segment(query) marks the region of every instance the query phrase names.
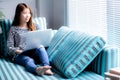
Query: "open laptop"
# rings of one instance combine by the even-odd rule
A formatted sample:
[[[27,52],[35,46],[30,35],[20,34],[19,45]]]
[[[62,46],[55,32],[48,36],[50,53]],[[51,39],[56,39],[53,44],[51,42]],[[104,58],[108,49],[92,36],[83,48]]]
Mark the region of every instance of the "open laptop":
[[[22,45],[23,47],[24,45],[24,51],[36,48],[40,46],[41,45],[45,46],[43,47],[48,47],[50,43],[51,39],[52,41],[53,36],[52,29],[45,29],[47,30],[43,30],[31,31],[26,33],[20,34],[21,39],[20,42]]]

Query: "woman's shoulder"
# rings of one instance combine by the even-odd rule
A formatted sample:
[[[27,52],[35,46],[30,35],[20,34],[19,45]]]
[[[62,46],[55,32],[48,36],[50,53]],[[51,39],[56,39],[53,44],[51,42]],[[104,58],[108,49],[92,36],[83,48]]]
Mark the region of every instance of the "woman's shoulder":
[[[15,26],[11,26],[11,28],[10,29],[15,31],[19,29],[19,27]]]
[[[11,26],[10,28],[10,32],[18,32],[19,30],[19,28],[15,26]]]
[[[10,29],[16,29],[18,27],[14,26],[11,26]]]

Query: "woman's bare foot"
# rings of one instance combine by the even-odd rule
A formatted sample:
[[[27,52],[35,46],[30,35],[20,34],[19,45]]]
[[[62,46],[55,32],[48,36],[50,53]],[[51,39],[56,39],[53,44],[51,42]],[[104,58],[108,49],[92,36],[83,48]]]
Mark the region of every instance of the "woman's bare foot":
[[[48,75],[53,75],[54,73],[50,70],[52,69],[49,69],[45,71],[45,74]]]
[[[40,66],[36,68],[36,71],[37,75],[41,76],[44,75],[45,72],[51,68],[51,66]]]

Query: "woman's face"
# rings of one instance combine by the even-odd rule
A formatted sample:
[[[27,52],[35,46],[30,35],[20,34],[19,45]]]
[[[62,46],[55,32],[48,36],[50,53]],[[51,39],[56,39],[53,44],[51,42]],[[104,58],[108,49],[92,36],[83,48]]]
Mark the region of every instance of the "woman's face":
[[[24,23],[28,22],[31,16],[29,8],[25,8],[21,13],[20,18],[21,22]]]

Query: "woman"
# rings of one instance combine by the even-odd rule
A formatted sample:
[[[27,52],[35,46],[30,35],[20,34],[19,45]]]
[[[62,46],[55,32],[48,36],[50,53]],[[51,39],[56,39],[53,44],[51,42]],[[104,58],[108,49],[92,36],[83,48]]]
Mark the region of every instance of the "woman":
[[[21,3],[17,5],[14,18],[12,25],[12,27],[11,27],[9,32],[7,41],[8,53],[11,57],[14,62],[21,65],[25,66],[25,68],[29,71],[33,73],[36,73],[41,76],[45,74],[50,75],[54,74],[53,73],[51,70],[51,68],[48,57],[47,52],[46,52],[44,47],[42,46],[39,47],[35,49],[24,51],[26,52],[23,52],[24,48],[24,46],[21,46],[20,41],[20,37],[18,36],[22,33],[23,33],[36,30],[36,28],[33,23],[32,20],[32,12],[29,6],[24,3]],[[34,61],[36,61],[42,64],[40,65],[42,66],[37,66]]]

